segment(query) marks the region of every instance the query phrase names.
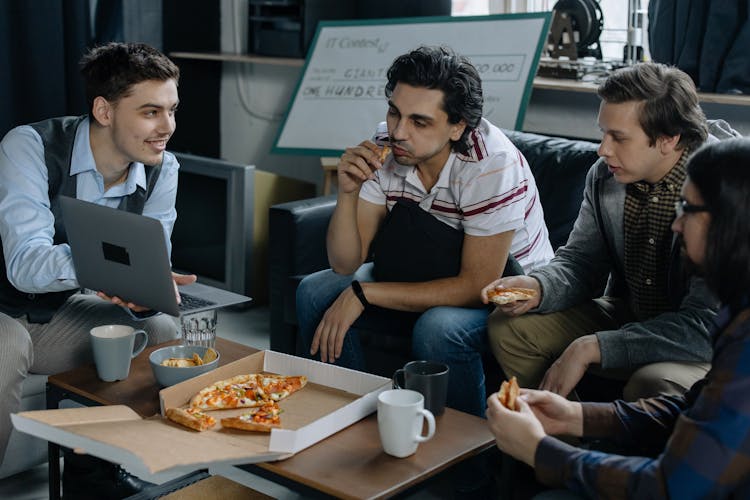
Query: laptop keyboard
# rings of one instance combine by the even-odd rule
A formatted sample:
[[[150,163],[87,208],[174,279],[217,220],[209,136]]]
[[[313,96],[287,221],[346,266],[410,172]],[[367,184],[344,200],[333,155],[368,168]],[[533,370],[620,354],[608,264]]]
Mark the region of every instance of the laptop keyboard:
[[[205,307],[215,305],[216,303],[211,301],[187,294],[180,292],[181,301],[179,305],[179,311],[187,311],[202,307]]]

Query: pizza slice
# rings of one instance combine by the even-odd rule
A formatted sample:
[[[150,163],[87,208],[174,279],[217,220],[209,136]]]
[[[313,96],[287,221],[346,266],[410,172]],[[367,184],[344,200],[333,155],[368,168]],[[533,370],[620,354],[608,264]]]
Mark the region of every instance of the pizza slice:
[[[264,432],[271,432],[271,428],[281,428],[280,417],[281,410],[276,402],[269,402],[261,406],[253,409],[236,417],[221,418],[221,423],[222,427],[231,428],[249,431]]]
[[[259,406],[268,399],[260,386],[257,373],[237,376],[217,382],[199,391],[192,399],[190,403],[190,407],[206,410],[216,410]]]
[[[501,305],[506,304],[520,300],[528,300],[536,296],[537,292],[533,289],[527,288],[498,288],[487,291],[488,301]]]
[[[168,408],[166,411],[167,418],[172,421],[189,428],[199,431],[203,431],[211,428],[216,424],[216,420],[209,415],[195,408]]]
[[[519,395],[520,390],[515,375],[508,381],[503,381],[498,394],[498,398],[503,406],[513,411],[517,411],[517,405],[516,401]]]
[[[263,374],[259,375],[260,385],[265,395],[272,401],[279,401],[289,396],[293,393],[303,388],[307,383],[307,376],[287,376],[279,375]]]
[[[381,164],[383,164],[388,156],[391,152],[391,150],[390,146],[386,145],[384,145],[381,149],[379,155],[379,160]]]
[[[217,382],[203,389],[196,394],[191,401],[190,406],[208,411],[213,410],[258,407],[269,401],[280,401],[305,386],[307,382],[306,376],[289,376],[266,374],[248,374],[237,376]]]

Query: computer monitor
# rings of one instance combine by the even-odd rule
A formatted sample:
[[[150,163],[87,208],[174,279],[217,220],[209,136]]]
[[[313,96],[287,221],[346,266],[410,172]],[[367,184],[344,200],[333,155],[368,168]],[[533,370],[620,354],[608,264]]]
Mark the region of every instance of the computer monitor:
[[[182,153],[174,153],[180,165],[176,206],[177,218],[172,235],[172,266],[176,271],[196,274],[201,282],[238,293],[249,294],[252,283],[253,197],[254,193],[254,166],[237,164],[217,159]]]

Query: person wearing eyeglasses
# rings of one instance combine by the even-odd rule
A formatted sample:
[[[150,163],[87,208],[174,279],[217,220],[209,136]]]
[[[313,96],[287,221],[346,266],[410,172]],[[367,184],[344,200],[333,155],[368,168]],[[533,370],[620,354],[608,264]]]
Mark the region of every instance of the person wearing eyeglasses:
[[[708,289],[717,295],[722,304],[710,337],[712,351],[711,370],[684,395],[661,396],[632,403],[617,401],[610,404],[575,403],[549,391],[521,390],[516,412],[503,408],[495,394],[488,399],[488,421],[500,449],[534,467],[537,479],[551,487],[565,487],[588,498],[750,498],[750,353],[750,218],[750,139],[744,138],[709,144],[696,151],[687,164],[687,177],[676,205],[676,217],[671,227],[678,236],[684,254],[704,278]],[[574,447],[553,437],[563,435],[610,440],[628,456],[618,455]]]
[[[680,394],[705,375],[711,358],[709,327],[719,305],[700,277],[691,274],[679,258],[679,247],[670,230],[688,158],[701,144],[739,135],[723,121],[707,122],[699,104],[695,87],[689,76],[678,69],[655,63],[642,63],[616,71],[597,90],[601,100],[598,123],[603,135],[598,151],[600,158],[588,172],[582,206],[566,245],[558,250],[551,262],[525,276],[502,278],[482,289],[482,299],[487,301],[487,291],[496,287],[523,287],[537,290],[537,297],[497,307],[487,322],[492,351],[507,376],[516,376],[521,387],[545,389],[567,397],[575,388],[609,401],[622,396],[629,401],[662,393]],[[677,210],[690,210],[690,206],[680,204]],[[578,384],[587,372],[586,384]]]

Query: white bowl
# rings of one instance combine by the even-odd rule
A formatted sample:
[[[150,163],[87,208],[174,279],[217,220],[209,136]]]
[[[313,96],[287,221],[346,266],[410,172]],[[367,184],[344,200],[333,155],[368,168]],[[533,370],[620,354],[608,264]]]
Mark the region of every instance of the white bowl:
[[[192,346],[177,345],[160,348],[154,351],[149,355],[150,364],[156,381],[163,387],[171,386],[193,377],[212,370],[218,366],[220,355],[217,350],[217,358],[210,362],[202,365],[187,367],[177,367],[165,366],[160,363],[170,358],[185,358],[190,359],[195,352],[202,358],[208,348],[200,346]]]

